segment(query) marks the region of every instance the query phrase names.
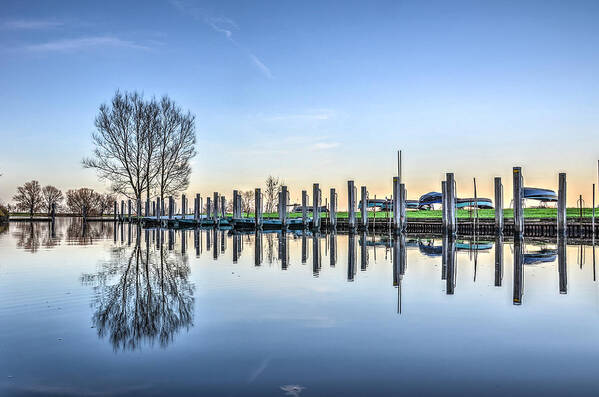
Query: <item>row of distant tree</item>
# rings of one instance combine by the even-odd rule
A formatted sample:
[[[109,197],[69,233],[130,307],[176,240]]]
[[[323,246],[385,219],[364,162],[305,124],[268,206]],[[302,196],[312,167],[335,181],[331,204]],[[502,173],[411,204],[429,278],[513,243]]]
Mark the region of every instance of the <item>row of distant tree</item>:
[[[17,188],[17,193],[12,197],[15,205],[15,210],[25,212],[32,216],[38,213],[51,213],[53,204],[57,212],[65,212],[73,214],[82,214],[85,207],[89,215],[101,215],[113,213],[113,204],[116,199],[115,195],[97,192],[90,188],[68,189],[64,195],[61,190],[51,185],[42,187],[37,180],[32,180]]]

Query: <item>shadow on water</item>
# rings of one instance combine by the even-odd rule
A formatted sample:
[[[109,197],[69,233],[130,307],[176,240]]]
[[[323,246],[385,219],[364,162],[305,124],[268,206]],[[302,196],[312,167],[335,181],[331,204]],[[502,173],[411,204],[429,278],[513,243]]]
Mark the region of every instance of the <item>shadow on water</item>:
[[[193,327],[194,285],[189,281],[190,269],[185,252],[185,237],[182,237],[181,249],[183,253],[173,251],[174,237],[169,231],[145,230],[132,226],[126,234],[135,234],[133,241],[129,240],[127,245],[112,247],[110,260],[100,263],[97,273],[81,275],[82,284],[93,286],[95,294],[92,304],[94,310],[92,321],[100,338],[107,337],[115,350],[137,350],[145,344],[152,345],[157,341],[161,347],[166,347],[180,330]],[[167,247],[163,244],[165,232],[169,235]],[[158,244],[154,245],[151,240]]]

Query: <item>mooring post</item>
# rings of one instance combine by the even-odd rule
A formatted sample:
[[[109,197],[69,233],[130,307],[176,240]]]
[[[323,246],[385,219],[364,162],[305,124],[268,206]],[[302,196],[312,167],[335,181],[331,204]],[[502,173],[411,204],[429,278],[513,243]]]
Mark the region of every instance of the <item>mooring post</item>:
[[[117,221],[118,213],[118,205],[116,199],[113,204],[114,204],[113,213],[113,217],[115,222]]]
[[[162,215],[161,206],[161,199],[159,196],[156,200],[156,213],[155,211],[156,219],[159,221]]]
[[[457,234],[456,203],[456,185],[454,175],[453,173],[446,173],[446,181],[447,203],[447,232],[453,235]]]
[[[287,211],[288,197],[288,193],[287,186],[281,186],[281,190],[279,200],[279,207],[280,205],[279,212],[280,210],[279,215],[283,229],[287,226]]]
[[[332,229],[336,228],[337,222],[336,214],[337,210],[337,197],[336,193],[335,188],[331,188],[330,191],[330,207],[329,211],[330,225]]]
[[[194,202],[194,218],[197,222],[200,218],[200,214],[201,210],[200,203],[200,194],[196,194],[196,196]]]
[[[313,186],[313,229],[320,229],[321,223],[320,211],[321,199],[321,192],[318,183],[314,183]]]
[[[523,179],[522,174],[521,167],[513,167],[513,202],[514,224],[514,234],[518,236],[522,236],[524,232],[523,204]]]
[[[360,225],[363,229],[367,230],[368,226],[367,197],[368,194],[366,186],[361,186],[361,196],[360,205],[361,221],[361,225]]]
[[[446,233],[448,224],[447,219],[447,196],[446,181],[442,181],[441,183],[442,197],[442,226],[444,233],[445,231]]]
[[[224,220],[226,217],[226,199],[224,195],[220,197],[221,199],[220,208],[221,212],[221,216]]]
[[[187,212],[187,204],[186,195],[184,194],[182,194],[181,199],[181,210],[183,219],[185,219],[185,216]]]
[[[399,200],[400,182],[399,177],[393,177],[393,195],[392,199],[393,219],[393,227],[396,233],[400,231],[400,213]]]
[[[348,183],[348,226],[349,230],[353,232],[356,226],[355,211],[355,195],[354,180],[350,180]]]
[[[121,200],[121,204],[120,215],[119,219],[121,222],[124,221],[125,215],[125,204],[124,200]]]
[[[156,216],[157,215],[156,212],[156,202],[155,199],[152,203],[152,216]]]
[[[495,225],[496,233],[503,233],[503,225],[504,221],[503,212],[503,187],[501,177],[494,177],[494,188],[495,210]]]
[[[173,218],[174,212],[174,201],[173,196],[169,196],[168,199],[168,218],[169,220]]]
[[[206,199],[206,219],[210,219],[212,217],[211,214],[212,205],[211,204],[211,199],[212,198],[208,197]]]
[[[263,221],[262,218],[262,200],[261,189],[256,187],[255,192],[255,225],[257,229],[261,229]]]
[[[406,231],[407,227],[406,208],[406,199],[407,193],[405,188],[405,184],[401,183],[400,184],[398,202],[399,200],[399,230],[402,232]]]
[[[213,207],[213,217],[215,225],[219,224],[218,223],[219,213],[219,196],[218,192],[214,192],[213,195],[213,199],[212,203]]]
[[[128,210],[127,214],[127,218],[128,222],[131,222],[132,218],[132,203],[131,199],[128,199],[127,206]]]
[[[137,201],[137,209],[136,213],[137,217],[137,222],[140,222],[141,218],[142,206],[141,199],[138,198]]]
[[[302,190],[302,223],[305,228],[308,223],[307,216],[307,209],[308,201],[307,192],[306,190]]]
[[[238,192],[237,190],[233,190],[233,219],[237,219],[241,217],[240,216],[238,213],[238,198],[237,196]]]
[[[566,202],[566,173],[559,173],[558,203],[557,216],[558,232],[563,235],[567,235],[567,225]]]

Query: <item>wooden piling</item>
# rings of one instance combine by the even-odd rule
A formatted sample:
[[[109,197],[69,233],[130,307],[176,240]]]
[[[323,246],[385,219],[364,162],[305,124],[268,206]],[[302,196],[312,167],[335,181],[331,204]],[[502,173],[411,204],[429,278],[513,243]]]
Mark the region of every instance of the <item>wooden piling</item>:
[[[447,219],[447,194],[446,181],[442,181],[441,183],[442,197],[442,227],[444,231],[446,231],[448,226]]]
[[[329,212],[330,224],[331,228],[335,229],[337,225],[337,197],[336,193],[335,188],[331,188],[330,191],[330,207]]]
[[[127,218],[128,222],[131,222],[132,218],[132,203],[131,199],[128,199],[127,206],[128,210],[127,214]]]
[[[592,232],[593,238],[595,235],[595,184],[593,184],[592,203]]]
[[[261,229],[262,227],[263,222],[262,213],[262,198],[261,189],[256,187],[255,192],[255,225],[257,229]]]
[[[350,180],[348,183],[348,227],[350,231],[354,231],[356,226],[355,209],[355,192],[354,181]]]
[[[121,206],[120,217],[120,221],[123,222],[124,220],[125,208],[125,204],[124,200],[121,200]]]
[[[113,218],[115,222],[117,221],[118,213],[118,205],[116,199],[114,202],[113,214]]]
[[[447,203],[447,232],[453,235],[457,233],[456,206],[456,185],[454,175],[453,173],[446,173],[446,181]]]
[[[168,218],[169,220],[173,219],[174,213],[174,201],[173,196],[169,196],[168,199]]]
[[[495,177],[494,180],[495,217],[495,227],[496,233],[502,233],[504,225],[503,206],[503,187],[501,177]]]
[[[314,183],[313,186],[313,223],[312,221],[313,228],[317,230],[320,229],[321,223],[320,211],[321,201],[321,192],[318,183]]]
[[[307,192],[306,190],[302,190],[302,223],[304,227],[306,227],[308,223],[307,216],[307,211],[308,201]]]
[[[361,227],[366,230],[367,230],[368,226],[368,214],[367,210],[368,206],[367,200],[368,202],[368,197],[367,187],[362,185],[361,190],[360,212],[361,214]]]
[[[288,194],[288,190],[287,186],[281,186],[281,191],[279,195],[279,218],[281,221],[282,226],[284,229],[287,225],[287,216]]]
[[[238,214],[238,190],[233,190],[233,219],[236,219],[241,218],[240,214]]]
[[[522,236],[524,232],[523,202],[523,180],[521,167],[513,167],[513,196],[514,230],[514,234],[518,236]]]
[[[213,209],[213,218],[215,225],[218,225],[219,217],[219,196],[218,192],[214,192],[213,195],[213,203],[212,201]]]
[[[206,214],[206,219],[211,219],[212,215],[212,206],[211,199],[212,198],[208,197],[206,199],[206,210],[207,216]]]
[[[407,227],[406,208],[406,202],[407,192],[405,188],[405,184],[400,183],[399,190],[399,195],[398,199],[399,205],[399,230],[402,232],[406,231]]]
[[[401,230],[400,219],[400,213],[401,213],[399,200],[400,190],[400,181],[399,177],[393,177],[392,181],[393,185],[392,209],[393,215],[393,219],[392,226],[396,233]]]
[[[181,210],[183,219],[185,219],[185,217],[187,213],[187,202],[186,195],[184,194],[182,194],[181,199]]]
[[[156,200],[156,218],[159,219],[160,219],[163,214],[161,204],[161,199],[159,196]]]
[[[566,196],[567,198],[566,189],[566,173],[559,173],[559,183],[558,194],[557,215],[558,233],[563,235],[567,234],[567,229],[566,206]]]
[[[136,211],[137,221],[138,223],[141,219],[142,213],[141,215],[142,210],[142,206],[141,199],[138,198],[137,200]]]
[[[221,218],[225,219],[226,217],[226,199],[224,195],[220,196],[221,201],[220,206],[221,214]]]

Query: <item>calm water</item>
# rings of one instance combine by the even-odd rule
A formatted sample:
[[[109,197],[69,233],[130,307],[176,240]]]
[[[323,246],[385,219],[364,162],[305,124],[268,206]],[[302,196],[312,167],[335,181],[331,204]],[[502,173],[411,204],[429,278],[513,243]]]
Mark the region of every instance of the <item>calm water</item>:
[[[434,395],[553,395],[580,394],[597,395],[599,388],[599,288],[596,278],[592,245],[566,245],[551,239],[545,242],[456,241],[408,236],[395,242],[384,235],[319,235],[286,233],[232,235],[227,231],[159,231],[92,223],[84,229],[78,220],[61,219],[52,231],[48,224],[14,223],[0,230],[0,395],[218,395],[233,396]]]

